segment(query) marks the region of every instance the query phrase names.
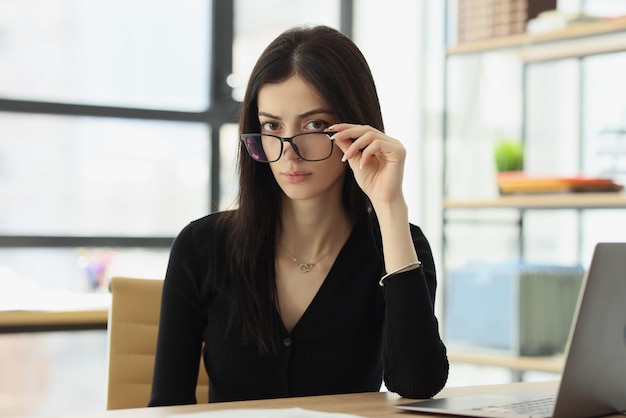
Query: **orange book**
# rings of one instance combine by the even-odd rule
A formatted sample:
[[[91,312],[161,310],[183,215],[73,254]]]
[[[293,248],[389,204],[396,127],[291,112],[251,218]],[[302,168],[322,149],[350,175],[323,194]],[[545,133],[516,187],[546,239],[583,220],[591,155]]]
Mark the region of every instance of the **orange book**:
[[[596,192],[615,192],[623,190],[623,185],[618,184],[607,178],[601,178],[581,176],[566,177],[554,176],[531,176],[527,175],[522,172],[504,172],[497,175],[497,183],[501,194],[530,193]]]

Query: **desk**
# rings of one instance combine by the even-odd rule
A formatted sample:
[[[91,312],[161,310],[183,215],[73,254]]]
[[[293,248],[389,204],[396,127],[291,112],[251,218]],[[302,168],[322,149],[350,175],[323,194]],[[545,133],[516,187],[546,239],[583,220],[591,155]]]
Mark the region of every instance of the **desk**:
[[[254,401],[248,401],[153,408],[143,408],[107,411],[76,415],[72,417],[95,418],[149,418],[167,417],[172,415],[206,411],[253,408],[291,408],[296,407],[316,411],[353,414],[371,418],[386,417],[417,417],[426,417],[427,415],[404,412],[394,408],[395,405],[412,401],[387,392],[366,393],[290,398]],[[512,384],[455,388],[445,388],[439,396],[455,396],[475,393],[487,389],[508,389],[520,387],[556,389],[558,381],[550,382],[516,383]],[[69,418],[73,415],[66,415],[65,418]],[[623,417],[623,415],[615,415],[615,417]]]
[[[3,300],[0,304],[0,334],[5,333],[75,330],[87,330],[106,329],[107,325],[110,302],[110,294],[104,293],[74,293],[48,290],[44,291],[39,290],[25,295],[16,292],[10,300]]]
[[[94,309],[55,311],[0,311],[0,334],[7,333],[32,332],[56,331],[79,330],[90,330],[107,329],[108,309],[104,308],[98,309]]]

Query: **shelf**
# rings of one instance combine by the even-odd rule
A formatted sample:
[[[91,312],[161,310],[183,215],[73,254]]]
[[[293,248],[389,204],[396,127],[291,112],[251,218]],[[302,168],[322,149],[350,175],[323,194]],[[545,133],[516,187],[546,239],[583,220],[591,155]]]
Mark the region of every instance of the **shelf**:
[[[626,18],[617,20],[588,23],[574,24],[566,28],[550,32],[533,34],[526,33],[515,35],[469,42],[449,47],[446,52],[449,56],[507,50],[520,55],[521,59],[526,62],[533,62],[578,57],[622,51],[626,50]]]
[[[626,195],[622,193],[612,193],[573,193],[553,194],[519,195],[502,196],[489,199],[469,199],[465,200],[451,199],[444,199],[443,205],[445,209],[454,209],[505,208],[524,209],[626,209]]]

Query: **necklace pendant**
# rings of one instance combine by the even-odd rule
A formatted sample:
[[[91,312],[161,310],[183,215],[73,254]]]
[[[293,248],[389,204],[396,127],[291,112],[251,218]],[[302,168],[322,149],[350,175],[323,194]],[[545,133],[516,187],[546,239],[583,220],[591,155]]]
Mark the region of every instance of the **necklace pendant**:
[[[300,263],[299,265],[299,269],[301,273],[307,273],[314,269],[316,265],[317,264],[311,263]]]

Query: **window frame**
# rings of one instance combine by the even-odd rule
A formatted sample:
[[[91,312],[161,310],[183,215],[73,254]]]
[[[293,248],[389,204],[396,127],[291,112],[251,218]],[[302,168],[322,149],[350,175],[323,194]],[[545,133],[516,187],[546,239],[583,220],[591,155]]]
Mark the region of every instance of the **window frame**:
[[[208,109],[199,112],[108,106],[47,101],[21,100],[0,97],[0,112],[7,112],[64,116],[115,118],[127,119],[203,123],[209,127],[210,172],[210,189],[208,206],[211,213],[219,210],[220,195],[220,132],[223,125],[237,123],[240,104],[232,98],[232,89],[226,81],[233,68],[234,14],[234,0],[211,0],[212,28],[210,49],[209,90],[206,95],[211,95]],[[160,248],[169,248],[174,237],[170,236],[118,236],[34,235],[0,234],[0,248],[54,248],[81,247]],[[339,0],[340,12],[340,30],[348,36],[352,37],[353,23],[353,0]]]
[[[211,40],[220,40],[210,43],[210,70],[211,78],[207,95],[211,95],[208,109],[198,112],[109,106],[0,98],[0,112],[7,112],[64,116],[89,117],[202,123],[211,128],[208,140],[211,155],[209,163],[210,180],[209,207],[211,212],[216,211],[220,197],[220,181],[219,134],[221,126],[228,123],[236,123],[239,104],[232,99],[231,89],[225,81],[232,72],[232,46],[234,35],[234,0],[212,0],[212,27]],[[126,248],[138,247],[147,248],[169,248],[174,237],[152,236],[139,236],[135,237],[123,236],[27,235],[0,234],[0,248],[22,248],[45,247],[53,248],[70,247],[95,247],[112,246]]]

